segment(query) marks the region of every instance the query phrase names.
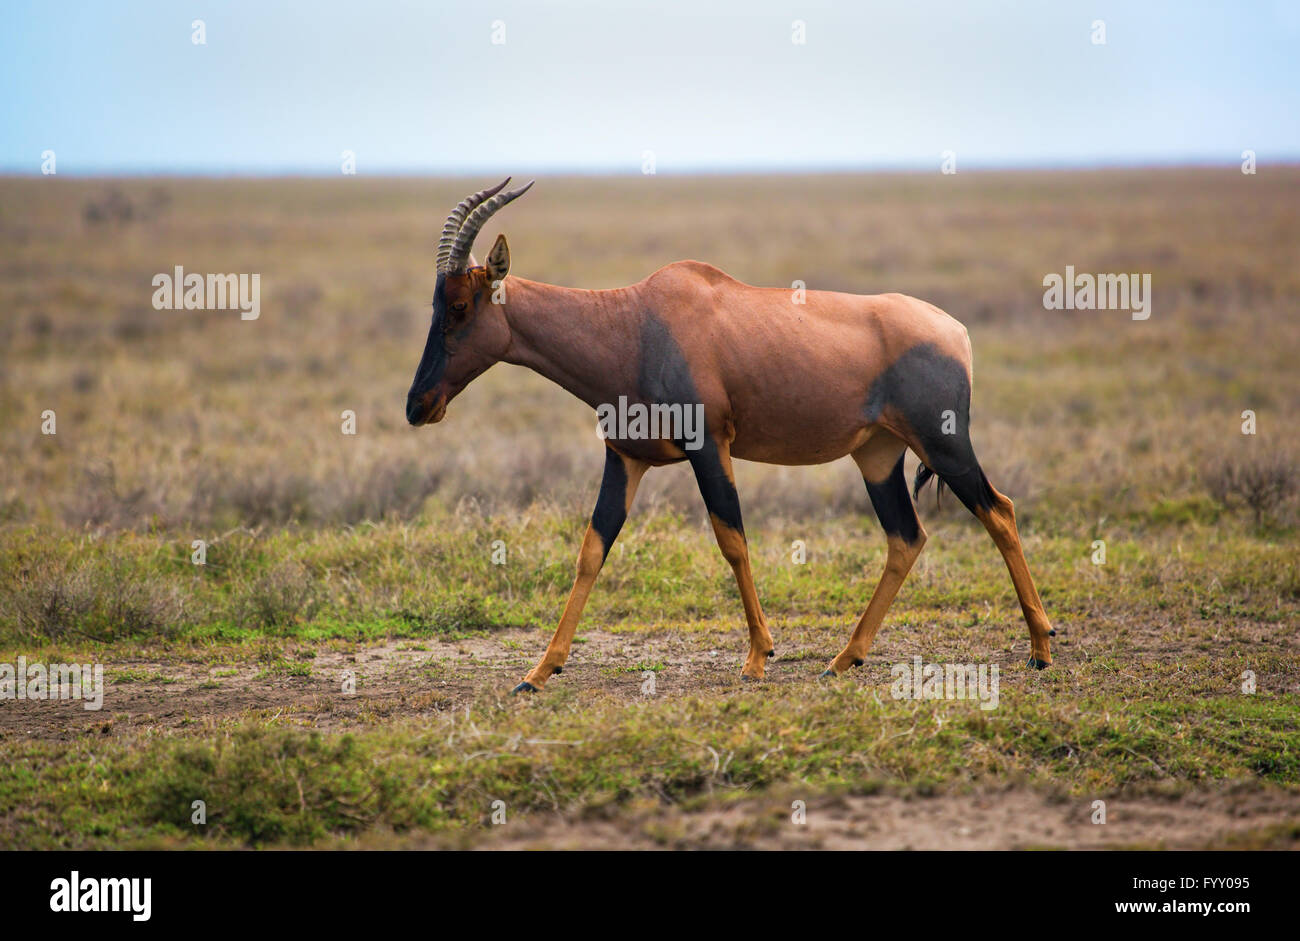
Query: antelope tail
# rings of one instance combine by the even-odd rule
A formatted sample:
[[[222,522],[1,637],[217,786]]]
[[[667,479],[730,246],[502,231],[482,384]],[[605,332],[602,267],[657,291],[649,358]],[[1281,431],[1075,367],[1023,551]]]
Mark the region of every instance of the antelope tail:
[[[931,479],[937,477],[936,473],[922,462],[917,466],[913,487],[913,499],[918,501],[920,492]],[[945,483],[939,477],[936,492],[936,504],[941,506],[941,496]]]

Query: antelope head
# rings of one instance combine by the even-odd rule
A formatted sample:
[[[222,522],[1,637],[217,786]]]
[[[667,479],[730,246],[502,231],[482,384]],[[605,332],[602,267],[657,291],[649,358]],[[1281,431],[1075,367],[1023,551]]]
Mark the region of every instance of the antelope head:
[[[498,236],[483,266],[478,266],[470,252],[479,230],[495,212],[527,191],[533,184],[501,193],[510,178],[500,184],[467,197],[448,216],[438,245],[436,284],[432,304],[432,320],[426,344],[407,397],[406,414],[409,422],[416,426],[438,422],[444,417],[447,404],[475,378],[501,359],[510,344],[510,333],[502,304],[493,302],[494,287],[506,277],[510,265],[509,249],[504,233]]]

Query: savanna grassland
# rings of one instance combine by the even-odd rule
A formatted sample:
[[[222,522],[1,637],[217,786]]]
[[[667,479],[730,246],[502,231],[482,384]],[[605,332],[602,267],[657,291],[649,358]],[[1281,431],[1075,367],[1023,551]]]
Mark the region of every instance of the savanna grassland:
[[[992,482],[1015,499],[1027,555],[1057,632],[1051,669],[1027,671],[1028,635],[1001,559],[983,530],[951,497],[918,501],[930,539],[863,666],[829,683],[816,677],[848,637],[882,568],[885,545],[852,462],[807,468],[736,466],[758,587],[777,643],[765,683],[739,682],[748,640],[737,592],[685,467],[652,471],[598,582],[567,669],[534,698],[507,694],[542,652],[565,598],[604,459],[590,410],[561,390],[518,368],[497,365],[451,404],[444,424],[416,430],[405,424],[403,401],[427,332],[436,236],[451,205],[490,180],[8,180],[0,191],[0,662],[103,663],[107,682],[100,712],[74,702],[0,701],[0,847],[393,846],[1295,846],[1300,838],[1300,541],[1295,418],[1300,407],[1300,168],[1213,169],[778,177],[546,179],[490,223],[481,242],[507,230],[518,276],[593,289],[627,284],[680,257],[707,260],[748,283],[920,295],[966,323],[976,352],[971,437]],[[1150,272],[1154,288],[1149,321],[1118,311],[1045,311],[1042,278],[1070,264],[1079,272]],[[154,310],[151,278],[180,264],[189,272],[260,272],[262,312]],[[894,700],[890,666],[916,658],[1000,666],[1000,702]],[[1107,801],[1106,826],[1091,823],[1094,800]],[[191,823],[193,801],[206,802],[207,824]],[[493,801],[504,801],[507,825],[492,826]],[[206,542],[206,565],[192,564],[193,541]],[[355,412],[356,435],[342,434],[343,411]],[[808,825],[789,821],[802,799]]]

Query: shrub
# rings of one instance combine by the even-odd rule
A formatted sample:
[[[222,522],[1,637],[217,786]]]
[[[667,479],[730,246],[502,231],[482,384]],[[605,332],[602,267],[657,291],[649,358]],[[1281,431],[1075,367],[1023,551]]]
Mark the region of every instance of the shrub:
[[[232,614],[246,626],[273,631],[282,631],[301,621],[310,620],[319,609],[323,599],[320,589],[304,566],[297,562],[284,562],[248,582],[235,596]]]
[[[106,641],[126,636],[165,636],[173,634],[184,611],[184,599],[174,587],[161,584],[157,579],[133,571],[123,560],[112,558],[87,562],[75,568],[62,561],[42,559],[16,572],[0,607],[21,636],[43,639],[60,639],[73,634]]]
[[[1247,508],[1253,513],[1255,526],[1260,528],[1266,515],[1273,516],[1281,506],[1287,502],[1295,492],[1297,474],[1292,460],[1284,454],[1273,453],[1242,458],[1226,458],[1207,469],[1204,475],[1207,488],[1212,497],[1230,509]]]
[[[460,596],[443,600],[433,605],[403,610],[398,614],[418,631],[445,634],[458,634],[467,632],[491,630],[504,626],[496,621],[485,609],[481,598],[474,596]]]

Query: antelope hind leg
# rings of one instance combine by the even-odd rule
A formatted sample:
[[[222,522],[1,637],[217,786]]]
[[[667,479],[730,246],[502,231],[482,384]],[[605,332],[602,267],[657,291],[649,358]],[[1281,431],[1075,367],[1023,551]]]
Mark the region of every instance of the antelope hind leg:
[[[860,468],[874,510],[886,534],[888,550],[884,568],[876,588],[848,643],[823,672],[822,676],[835,676],[856,665],[861,665],[889,608],[926,541],[926,534],[920,523],[906,485],[903,460],[905,445],[890,435],[890,439],[866,445],[852,455]],[[885,471],[892,458],[892,470]]]

